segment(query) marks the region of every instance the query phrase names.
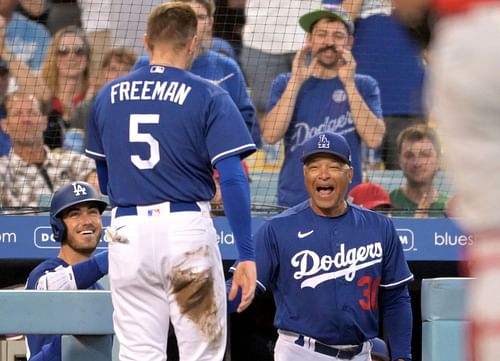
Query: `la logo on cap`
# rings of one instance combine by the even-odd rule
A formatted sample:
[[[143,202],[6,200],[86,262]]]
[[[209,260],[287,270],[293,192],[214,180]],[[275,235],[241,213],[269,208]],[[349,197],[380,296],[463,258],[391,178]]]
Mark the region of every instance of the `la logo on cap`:
[[[318,144],[318,148],[321,149],[329,149],[330,147],[330,142],[326,136],[326,135],[323,134],[319,136]]]

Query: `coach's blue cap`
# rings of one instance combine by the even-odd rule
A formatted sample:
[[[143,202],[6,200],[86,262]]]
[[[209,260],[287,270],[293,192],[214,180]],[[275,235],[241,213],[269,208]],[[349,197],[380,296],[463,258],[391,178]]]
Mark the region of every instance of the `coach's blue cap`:
[[[309,157],[315,154],[322,153],[331,154],[337,156],[350,166],[351,164],[351,153],[349,145],[343,136],[335,133],[325,132],[316,135],[305,142],[302,147],[302,152],[301,161],[305,163]]]
[[[379,338],[375,338],[371,340],[372,344],[372,348],[371,353],[372,357],[377,356],[378,360],[385,361],[390,361],[388,349],[386,344],[385,341]]]
[[[354,34],[354,24],[347,12],[340,7],[339,5],[335,4],[322,4],[321,9],[313,11],[303,15],[299,19],[299,24],[306,32],[310,33],[314,24],[321,19],[325,18],[329,18],[333,19],[338,20],[344,23],[350,35]]]

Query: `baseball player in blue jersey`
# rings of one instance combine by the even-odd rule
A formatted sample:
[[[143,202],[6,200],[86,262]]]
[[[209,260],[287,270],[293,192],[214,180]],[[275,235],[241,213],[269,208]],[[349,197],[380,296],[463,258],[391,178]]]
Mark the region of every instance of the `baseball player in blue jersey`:
[[[110,281],[114,311],[114,328],[120,344],[120,360],[165,361],[169,320],[175,328],[181,361],[222,360],[225,349],[226,331],[226,293],[220,253],[208,203],[214,196],[215,186],[212,176],[214,166],[218,169],[225,212],[236,239],[240,260],[229,297],[233,299],[241,287],[242,299],[237,309],[242,312],[250,303],[255,293],[255,251],[251,235],[250,198],[248,182],[241,163],[242,158],[254,152],[256,148],[239,112],[227,92],[221,88],[185,70],[193,60],[197,45],[197,16],[189,4],[174,2],[158,5],[149,15],[145,43],[151,64],[105,85],[98,94],[89,120],[87,154],[96,160],[100,187],[108,195],[113,208],[110,232],[112,240],[109,245]]]
[[[108,273],[108,252],[103,252],[92,256],[101,238],[102,228],[101,215],[107,206],[106,202],[101,200],[97,192],[88,182],[75,182],[65,185],[55,192],[51,201],[50,212],[50,218],[54,239],[62,244],[58,256],[47,260],[38,265],[29,275],[26,286],[27,289],[38,290],[52,290],[103,289],[97,281]],[[27,342],[28,360],[33,361],[61,361],[61,335],[27,335]],[[112,346],[112,337],[109,342],[110,350]]]
[[[362,181],[361,150],[362,141],[372,148],[380,146],[385,131],[377,82],[370,76],[356,74],[356,63],[350,51],[353,41],[353,24],[346,13],[338,8],[325,5],[322,9],[303,15],[298,22],[307,33],[305,47],[297,52],[292,65],[292,72],[280,75],[273,81],[268,107],[268,112],[261,122],[263,138],[267,143],[273,144],[284,138],[285,154],[284,163],[280,171],[278,191],[278,203],[283,206],[294,206],[308,197],[301,178],[300,146],[312,136],[325,131],[334,132],[345,136],[351,148],[354,173],[352,187]],[[313,59],[308,63],[309,58]]]
[[[256,111],[247,90],[247,85],[242,72],[236,61],[211,49],[213,40],[212,36],[215,7],[214,0],[182,0],[181,2],[189,3],[197,15],[198,19],[198,25],[197,34],[200,41],[197,53],[190,69],[191,72],[204,78],[209,80],[213,83],[220,86],[227,91],[240,111],[254,142],[258,148],[261,146],[261,138],[259,125],[256,116]],[[137,62],[134,69],[149,65],[149,56],[144,55]]]
[[[305,185],[310,198],[265,222],[255,233],[257,262],[257,284],[260,291],[271,290],[276,304],[275,326],[278,330],[279,335],[275,349],[275,361],[343,360],[370,361],[371,340],[379,334],[379,311],[383,314],[392,356],[391,360],[411,360],[411,342],[412,320],[410,300],[407,285],[413,278],[404,257],[402,247],[392,221],[387,217],[346,202],[346,193],[353,176],[350,148],[344,137],[334,133],[321,133],[306,141],[301,149]]]

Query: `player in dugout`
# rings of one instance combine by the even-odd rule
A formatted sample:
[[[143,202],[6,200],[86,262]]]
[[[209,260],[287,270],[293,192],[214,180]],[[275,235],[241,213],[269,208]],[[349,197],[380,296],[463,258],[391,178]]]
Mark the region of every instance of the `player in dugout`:
[[[102,232],[102,224],[101,215],[107,206],[107,203],[100,199],[98,192],[88,183],[80,181],[66,184],[58,189],[52,197],[50,209],[50,222],[55,240],[61,244],[60,250],[57,256],[46,260],[37,266],[29,275],[25,289],[36,290],[67,290],[88,289],[95,290],[104,289],[97,281],[108,273],[108,252],[106,251],[93,255],[100,241]],[[61,335],[27,335],[27,355],[29,361],[61,361]],[[109,343],[111,350],[112,344],[112,339],[110,336]]]
[[[391,360],[411,360],[412,315],[409,292],[407,285],[413,278],[403,254],[402,246],[391,219],[385,216],[345,201],[347,190],[353,178],[350,147],[343,136],[333,133],[320,133],[304,143],[301,157],[306,188],[310,198],[265,222],[255,233],[257,274],[257,292],[262,293],[269,289],[273,293],[276,309],[274,323],[279,335],[274,351],[275,361],[305,361],[336,360],[371,361],[372,339],[379,334],[379,316],[382,312],[391,352]],[[237,300],[229,302],[228,308],[232,311],[237,304]]]

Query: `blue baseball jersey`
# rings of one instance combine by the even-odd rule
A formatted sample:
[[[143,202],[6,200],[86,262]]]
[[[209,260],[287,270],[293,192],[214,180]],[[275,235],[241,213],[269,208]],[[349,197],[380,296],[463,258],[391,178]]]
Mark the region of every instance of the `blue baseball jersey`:
[[[207,50],[200,55],[194,60],[190,70],[193,73],[215,84],[220,86],[228,92],[241,114],[256,146],[260,147],[262,143],[261,141],[260,128],[256,116],[256,111],[248,92],[246,83],[242,72],[238,64],[233,59],[212,50]],[[134,69],[149,65],[149,56],[141,56],[135,65]]]
[[[57,361],[61,360],[61,335],[27,335],[27,343],[30,351],[31,359],[42,351],[42,347],[52,344],[57,346],[49,348],[54,352],[52,355],[44,355],[44,357],[36,358],[43,360]],[[51,258],[39,264],[36,268],[32,270],[28,277],[26,288],[32,290],[37,289],[37,284],[39,279],[48,272],[54,272],[57,267],[69,267],[69,265],[63,260],[59,258]],[[104,288],[98,283],[96,283],[87,289],[96,290],[101,290]]]
[[[354,172],[352,187],[360,183],[362,179],[361,138],[356,130],[344,85],[338,77],[330,79],[321,79],[312,77],[304,82],[298,94],[290,125],[284,137],[285,156],[283,165],[280,172],[278,190],[278,203],[282,206],[293,206],[309,198],[304,185],[303,174],[303,165],[300,160],[302,144],[310,138],[321,132],[331,132],[343,135],[350,145]],[[380,93],[377,83],[372,77],[356,74],[355,79],[356,87],[369,108],[378,117],[382,117]],[[271,111],[283,94],[291,75],[289,72],[278,76],[273,83],[267,111]]]
[[[254,152],[256,148],[245,125],[240,113],[226,91],[202,78],[182,69],[151,64],[105,85],[97,95],[89,120],[86,154],[95,159],[105,160],[108,168],[108,195],[112,206],[150,205],[167,201],[178,202],[211,201],[215,191],[215,185],[212,177],[213,167],[217,162],[227,157],[238,155],[242,158]]]
[[[274,325],[280,329],[310,336],[326,344],[337,345],[359,344],[378,335],[379,313],[378,296],[379,288],[393,288],[402,286],[413,279],[404,256],[401,243],[391,220],[384,216],[351,204],[345,213],[338,217],[324,217],[316,215],[309,205],[308,200],[265,222],[255,234],[258,287],[264,290],[271,289],[276,305]]]

